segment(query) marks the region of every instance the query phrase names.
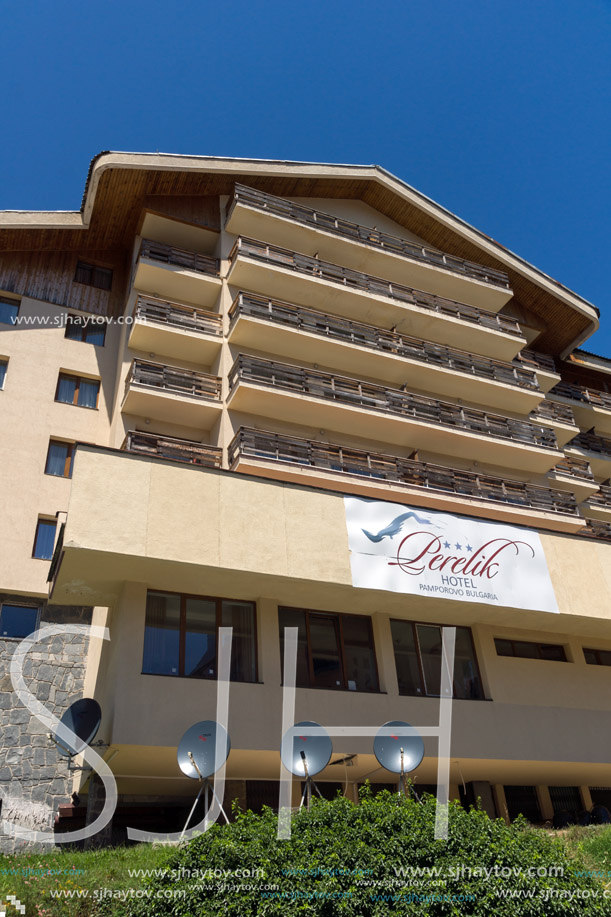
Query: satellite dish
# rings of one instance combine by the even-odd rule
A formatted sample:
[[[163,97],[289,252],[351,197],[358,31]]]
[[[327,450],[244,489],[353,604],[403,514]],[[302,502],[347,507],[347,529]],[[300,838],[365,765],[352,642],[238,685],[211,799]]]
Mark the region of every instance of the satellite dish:
[[[214,721],[202,721],[192,726],[185,732],[178,745],[177,756],[179,767],[186,776],[195,779],[205,779],[213,775],[227,759],[231,746],[229,735],[222,725]],[[218,763],[216,761],[218,746]]]
[[[374,740],[374,753],[380,765],[390,772],[400,774],[414,770],[419,766],[424,756],[424,743],[422,738],[415,728],[403,721],[389,721],[383,725]]]
[[[283,740],[281,748],[281,757],[284,765],[293,775],[301,777],[311,777],[324,769],[329,763],[332,753],[332,741],[323,727],[314,722],[305,721],[294,725],[286,734]],[[307,727],[310,734],[304,735],[302,730]]]
[[[91,744],[99,729],[102,715],[101,707],[96,700],[89,698],[84,698],[73,703],[65,712],[61,718],[60,724],[68,728],[79,738],[73,743],[66,739],[59,737],[57,730],[52,738],[55,742],[60,753],[68,757],[72,757],[83,752],[86,747]]]

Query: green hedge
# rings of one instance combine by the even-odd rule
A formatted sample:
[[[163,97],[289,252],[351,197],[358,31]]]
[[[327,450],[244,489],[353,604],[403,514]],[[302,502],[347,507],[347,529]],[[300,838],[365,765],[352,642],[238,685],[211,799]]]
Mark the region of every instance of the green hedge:
[[[201,915],[234,915],[238,917],[315,914],[330,917],[378,917],[388,914],[460,915],[546,915],[611,915],[611,898],[604,898],[604,886],[584,873],[583,864],[568,857],[561,842],[519,820],[510,826],[475,809],[467,812],[454,803],[449,808],[449,840],[434,840],[435,799],[426,795],[421,803],[385,792],[374,797],[366,790],[357,806],[341,796],[331,802],[315,800],[310,811],[304,809],[293,817],[291,840],[277,841],[277,819],[269,809],[260,816],[238,812],[233,824],[214,827],[170,855],[166,873],[145,887],[156,897],[129,905],[130,915],[193,917]],[[401,875],[400,868],[422,871]]]

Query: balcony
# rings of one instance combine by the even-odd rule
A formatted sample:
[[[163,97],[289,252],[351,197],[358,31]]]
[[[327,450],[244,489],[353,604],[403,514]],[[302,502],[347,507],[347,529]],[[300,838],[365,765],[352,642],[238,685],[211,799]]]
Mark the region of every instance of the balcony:
[[[176,438],[136,431],[129,431],[121,447],[122,450],[127,452],[210,468],[220,468],[222,463],[222,449],[204,444]]]
[[[590,496],[583,505],[583,514],[590,518],[607,522],[611,522],[611,486],[608,484],[601,484],[598,490]]]
[[[530,418],[533,422],[548,426],[553,430],[559,447],[563,446],[575,437],[579,430],[577,426],[570,406],[551,401],[546,399],[540,402],[530,414]]]
[[[595,479],[589,462],[574,456],[565,455],[546,476],[553,483],[556,489],[569,491],[574,494],[579,502],[586,499],[598,490],[599,486]]]
[[[567,403],[571,406],[577,422],[582,429],[588,429],[595,428],[597,433],[611,435],[611,393],[564,381],[560,381],[552,390],[550,396],[561,399],[562,403]]]
[[[139,295],[133,313],[133,320],[128,345],[132,349],[159,354],[177,359],[206,365],[210,365],[218,354],[222,343],[222,320],[219,314],[206,311],[195,307],[156,298]]]
[[[432,343],[425,342],[391,331],[247,293],[240,292],[230,309],[230,343],[306,362],[311,361],[314,351],[319,362],[344,372],[365,375],[399,385],[406,383],[415,388],[487,405],[503,410],[527,413],[542,400],[535,371],[516,360],[512,363],[497,361]]]
[[[604,479],[608,478],[611,467],[611,439],[601,437],[590,431],[581,433],[574,437],[566,446],[567,454],[580,456],[589,462],[594,475]]]
[[[556,371],[555,362],[552,356],[526,349],[524,349],[515,357],[514,361],[524,368],[529,369],[535,372],[540,389],[544,393],[548,393],[560,379],[560,374]]]
[[[219,262],[216,258],[151,240],[143,239],[134,272],[133,285],[137,290],[168,300],[188,303],[209,308],[215,305],[221,288],[222,282],[219,276]]]
[[[150,417],[160,421],[209,430],[221,413],[221,379],[213,375],[181,369],[163,364],[134,359],[125,383],[125,393],[121,409],[124,414]]]
[[[544,472],[550,470],[559,457],[553,430],[527,422],[513,419],[358,380],[281,363],[240,355],[229,373],[230,393],[228,404],[230,409],[313,427],[321,427],[341,433],[522,470]]]
[[[495,312],[499,310],[512,296],[507,273],[455,257],[423,245],[304,206],[236,183],[234,195],[228,207],[226,226],[227,231],[238,235],[262,239],[274,244],[293,247],[303,252],[320,250],[326,259],[359,271],[378,273],[394,281],[411,284],[427,291]]]
[[[229,257],[231,263],[227,279],[233,286],[284,301],[291,301],[315,310],[322,300],[330,313],[377,326],[394,326],[397,331],[453,347],[486,355],[493,359],[511,360],[528,341],[517,320],[510,316],[498,315],[412,288],[279,247],[240,237],[236,242]]]
[[[229,463],[232,470],[245,471],[262,476],[309,484],[326,489],[384,499],[408,500],[414,504],[523,524],[539,524],[558,531],[576,531],[583,525],[574,495],[547,488],[421,462],[409,459],[241,427],[229,447]]]
[[[602,540],[611,542],[611,522],[606,522],[595,520],[587,520],[585,529],[580,530],[579,534],[599,540]]]

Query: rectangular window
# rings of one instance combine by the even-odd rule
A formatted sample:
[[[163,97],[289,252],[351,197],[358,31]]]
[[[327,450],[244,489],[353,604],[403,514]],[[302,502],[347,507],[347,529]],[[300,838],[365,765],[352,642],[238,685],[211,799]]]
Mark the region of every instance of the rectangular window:
[[[72,471],[75,447],[73,443],[68,443],[51,439],[49,445],[45,469],[46,474],[68,478],[72,477]]]
[[[521,658],[537,659],[566,662],[568,661],[566,655],[564,647],[561,645],[515,640],[500,638],[495,638],[495,644],[497,655]]]
[[[607,650],[590,649],[584,648],[583,651],[586,663],[592,665],[611,666],[611,651]]]
[[[15,299],[6,298],[0,296],[0,323],[14,325],[14,321],[19,312],[20,301]]]
[[[284,656],[284,627],[298,627],[298,640],[296,686],[301,687],[316,687],[337,690],[347,690],[369,692],[377,692],[379,688],[371,622],[370,617],[345,614],[335,614],[283,607],[279,611],[280,640],[282,657]]]
[[[6,376],[8,364],[8,361],[4,360],[0,360],[0,390],[4,389],[4,384]]]
[[[36,630],[39,612],[39,608],[34,606],[27,606],[8,604],[2,604],[0,611],[0,638],[23,638],[28,636]]]
[[[37,525],[36,529],[33,553],[33,558],[49,560],[52,559],[54,547],[56,530],[56,520],[39,519]]]
[[[391,629],[400,694],[411,696],[440,696],[441,682],[442,626],[426,624],[393,619],[391,623]],[[470,628],[466,627],[456,627],[456,636],[453,689],[453,696],[458,699],[485,699]]]
[[[254,603],[227,599],[191,596],[149,590],[147,597],[143,663],[143,673],[215,679],[218,671],[218,630],[220,626],[233,628],[230,677],[232,681],[256,682],[256,619]]]
[[[103,290],[110,290],[112,285],[112,277],[113,273],[111,269],[99,266],[88,262],[78,261],[77,263],[74,281]]]
[[[93,380],[67,374],[60,373],[57,387],[55,400],[62,403],[72,404],[87,408],[93,409],[97,408],[98,402],[100,383],[98,380]]]
[[[66,324],[65,337],[69,339],[93,344],[97,346],[104,346],[105,340],[106,323],[99,323],[90,317],[69,315]]]

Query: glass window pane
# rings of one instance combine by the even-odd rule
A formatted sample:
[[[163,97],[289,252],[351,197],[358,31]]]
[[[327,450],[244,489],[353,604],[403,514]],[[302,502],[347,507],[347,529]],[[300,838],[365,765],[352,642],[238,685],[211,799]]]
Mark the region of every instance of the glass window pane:
[[[59,381],[56,399],[57,401],[70,404],[74,404],[74,397],[76,389],[77,381],[75,377],[65,376],[60,376]]]
[[[51,559],[53,555],[56,527],[56,521],[39,520],[36,531],[35,543],[33,556],[39,559]]]
[[[533,643],[521,641],[513,641],[514,651],[515,655],[520,658],[539,658],[539,653],[537,645]]]
[[[313,684],[318,687],[339,688],[344,686],[339,647],[337,620],[331,617],[309,614],[310,647],[313,675]]]
[[[83,334],[83,327],[80,321],[76,318],[72,316],[69,316],[66,322],[65,337],[74,340],[82,340]]]
[[[495,638],[495,645],[497,654],[501,656],[513,656],[514,654],[513,646],[512,641],[498,638]]]
[[[305,612],[299,609],[279,608],[279,615],[280,644],[281,652],[282,678],[284,683],[284,627],[298,627],[296,686],[301,687],[310,687],[306,624],[305,623]]]
[[[454,694],[455,698],[472,699],[482,699],[484,695],[480,680],[469,628],[463,627],[456,627],[455,659],[454,668]]]
[[[554,661],[566,661],[565,651],[563,645],[539,644],[540,658],[542,659]]]
[[[412,622],[391,620],[391,628],[398,681],[400,694],[413,696],[423,694]]]
[[[0,361],[0,389],[4,389],[4,383],[6,375],[7,367],[7,361]]]
[[[216,678],[216,601],[212,600],[195,598],[186,598],[185,668],[183,673],[188,676],[208,678]]]
[[[147,597],[146,618],[143,661],[143,672],[151,674],[174,675],[179,675],[180,596],[158,592],[149,591]]]
[[[595,664],[593,665],[599,664],[596,651],[588,649],[583,649],[585,660],[587,664]]]
[[[84,335],[83,339],[88,343],[98,346],[103,346],[105,342],[105,325],[94,323],[88,323],[84,331]]]
[[[38,608],[34,607],[16,606],[3,604],[0,614],[0,636],[5,637],[22,638],[28,636],[35,630],[38,616]]]
[[[69,444],[51,441],[49,447],[45,472],[47,474],[58,476],[65,476],[66,461],[69,449]]]
[[[441,637],[441,630],[438,626],[416,625],[424,682],[425,693],[430,696],[440,696],[441,663],[442,644]]]
[[[78,405],[89,408],[96,408],[99,388],[99,382],[93,382],[82,379],[80,381],[78,400]]]
[[[341,616],[344,653],[346,686],[348,690],[369,691],[377,691],[379,687],[377,675],[375,655],[369,619],[352,616]]]
[[[256,677],[255,611],[252,603],[226,600],[222,602],[221,617],[221,627],[233,627],[232,642],[231,671],[231,680],[239,681],[254,682]]]
[[[17,316],[19,311],[19,301],[11,301],[0,298],[0,323],[10,324],[14,324],[14,320]]]
[[[598,653],[599,664],[606,666],[611,666],[611,651],[599,650]]]

